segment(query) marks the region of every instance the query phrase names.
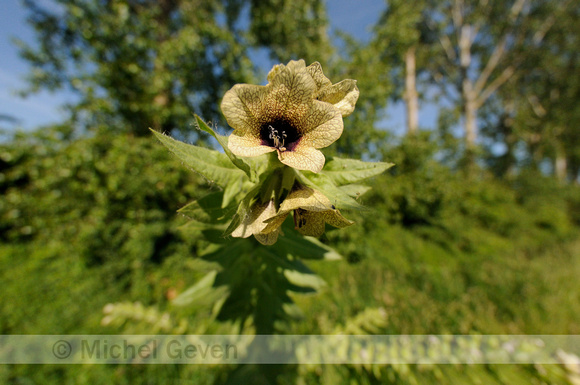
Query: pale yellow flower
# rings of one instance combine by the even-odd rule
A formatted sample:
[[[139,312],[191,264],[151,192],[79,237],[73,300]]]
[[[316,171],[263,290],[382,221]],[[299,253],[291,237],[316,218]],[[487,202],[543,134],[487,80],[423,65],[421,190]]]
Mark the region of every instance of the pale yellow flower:
[[[318,62],[306,67],[304,60],[291,61],[286,65],[276,65],[267,76],[268,84],[264,86],[241,84],[236,85],[226,93],[220,107],[233,131],[229,138],[228,147],[235,155],[249,157],[276,151],[279,159],[283,164],[301,170],[307,170],[317,173],[322,169],[325,161],[324,155],[317,149],[329,146],[341,136],[343,129],[342,117],[352,113],[359,94],[355,80],[345,80],[334,85],[324,75]]]
[[[301,185],[299,188],[294,189],[282,203],[277,215],[265,220],[267,224],[260,232],[266,234],[275,233],[279,232],[280,227],[291,211],[294,211],[294,219],[295,229],[304,235],[319,237],[324,233],[326,223],[338,228],[343,228],[352,225],[354,222],[344,218],[325,195],[313,189]]]
[[[268,225],[264,221],[276,215],[276,209],[273,201],[269,201],[268,203],[262,204],[257,203],[252,206],[249,213],[243,218],[240,224],[231,234],[234,237],[243,238],[247,238],[252,235],[261,243],[265,245],[273,245],[277,240],[280,230],[279,228],[268,232],[269,233],[263,233],[264,228]]]

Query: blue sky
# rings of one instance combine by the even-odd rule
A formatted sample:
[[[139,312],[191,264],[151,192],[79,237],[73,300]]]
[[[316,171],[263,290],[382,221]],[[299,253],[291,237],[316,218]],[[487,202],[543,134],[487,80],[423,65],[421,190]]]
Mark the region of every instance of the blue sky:
[[[14,94],[16,90],[24,88],[25,84],[23,78],[29,70],[28,64],[18,56],[16,46],[12,43],[12,38],[16,37],[28,43],[34,43],[35,36],[32,30],[26,23],[26,12],[20,0],[1,0],[0,13],[0,115],[8,115],[18,120],[14,125],[0,120],[0,127],[31,129],[44,124],[59,122],[65,117],[59,106],[73,97],[64,91],[54,94],[44,92],[30,96],[24,99]],[[386,6],[384,0],[327,0],[327,7],[332,29],[338,28],[349,33],[363,41],[368,40],[370,36],[370,30]],[[383,122],[382,127],[398,132],[402,131],[404,126],[404,107],[400,104],[388,109],[388,118]],[[44,4],[50,4],[52,0],[40,0]],[[421,122],[422,125],[429,122]]]
[[[24,100],[14,94],[16,90],[23,88],[24,84],[23,79],[28,70],[27,63],[18,56],[16,47],[11,40],[16,37],[31,43],[34,39],[33,31],[25,23],[25,14],[24,9],[18,0],[3,0],[0,11],[0,115],[7,115],[18,120],[12,127],[32,128],[40,124],[56,122],[62,119],[57,106],[65,100],[66,95],[54,95],[42,93]],[[12,126],[10,124],[0,121],[0,127]]]

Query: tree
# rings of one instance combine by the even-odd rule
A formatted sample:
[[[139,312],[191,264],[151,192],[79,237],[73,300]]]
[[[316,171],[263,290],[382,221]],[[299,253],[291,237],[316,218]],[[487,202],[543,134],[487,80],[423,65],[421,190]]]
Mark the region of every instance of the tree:
[[[344,75],[358,80],[362,91],[356,112],[348,124],[357,125],[357,131],[347,131],[334,151],[354,156],[365,152],[385,134],[375,130],[374,126],[390,92],[389,72],[375,59],[373,50],[344,35],[346,49],[338,53],[328,35],[328,23],[324,2],[320,0],[274,0],[262,1],[240,0],[142,0],[63,0],[47,9],[37,0],[25,0],[30,13],[29,22],[36,30],[39,41],[38,47],[21,44],[22,56],[34,66],[29,76],[30,87],[27,91],[70,89],[78,95],[78,99],[68,106],[71,121],[81,128],[95,130],[121,130],[138,135],[147,135],[147,126],[159,131],[183,130],[191,132],[192,113],[196,113],[214,121],[220,119],[219,102],[225,91],[237,83],[253,83],[270,69],[270,63],[251,63],[257,49],[264,50],[275,60],[284,63],[291,59],[303,58],[309,63],[319,61],[332,80]]]
[[[402,97],[405,102],[406,110],[406,125],[408,134],[416,134],[419,124],[419,94],[417,90],[417,72],[424,70],[423,63],[427,56],[432,36],[429,30],[425,28],[428,10],[424,1],[416,2],[410,2],[402,0],[388,1],[387,8],[375,26],[375,35],[372,44],[383,61],[389,62],[393,69],[393,78],[395,86],[398,90],[395,94],[397,99]],[[397,78],[404,78],[404,84],[397,82]],[[418,58],[420,63],[418,69],[417,62]]]
[[[478,133],[476,120],[479,110],[496,91],[517,74],[520,66],[526,59],[525,52],[522,48],[526,40],[543,33],[552,26],[548,19],[538,22],[536,9],[543,7],[546,2],[542,1],[515,0],[510,2],[495,0],[475,2],[459,0],[431,2],[436,12],[430,27],[438,33],[442,54],[434,62],[437,75],[441,74],[445,81],[442,85],[442,89],[462,110],[467,156],[474,151]]]
[[[273,58],[285,63],[291,59],[303,58],[308,64],[318,60],[324,67],[328,65],[334,50],[328,35],[329,24],[323,0],[251,0],[251,14],[250,39],[254,46],[269,48]]]
[[[566,173],[573,180],[575,175],[572,167],[580,139],[571,124],[578,116],[577,100],[580,94],[579,87],[577,55],[580,31],[574,22],[580,10],[569,1],[553,2],[545,1],[530,9],[528,26],[530,31],[520,45],[509,54],[512,61],[519,63],[516,73],[496,94],[491,96],[487,105],[482,111],[482,132],[491,147],[501,143],[504,148],[503,155],[492,155],[489,159],[498,175],[514,174],[518,165],[529,166],[537,170],[548,160],[552,162],[554,173],[562,180],[566,178]]]
[[[580,31],[576,21],[580,14],[580,7],[572,2],[565,1],[554,4],[548,2],[541,8],[536,9],[539,24],[544,26],[528,39],[523,47],[527,60],[520,65],[519,75],[502,94],[502,98],[510,101],[511,109],[506,109],[506,114],[513,122],[514,129],[527,146],[532,163],[537,168],[541,162],[547,158],[552,160],[554,173],[562,181],[566,179],[577,180],[580,169],[579,159],[580,136],[574,122],[580,120],[580,109],[577,104],[580,97],[580,65],[578,53],[580,49]]]
[[[47,10],[33,0],[26,0],[25,4],[30,13],[28,21],[35,29],[39,38],[39,47],[33,47],[20,43],[23,57],[34,66],[29,78],[31,86],[28,91],[70,89],[78,95],[78,101],[68,106],[72,121],[86,128],[114,128],[141,135],[146,134],[149,126],[162,131],[188,128],[193,111],[218,117],[216,102],[228,85],[251,79],[252,68],[235,23],[240,11],[240,2],[226,0],[218,1],[203,0],[199,2],[170,0],[147,0],[141,1],[111,0],[107,1],[87,0],[65,0]]]
[[[371,44],[365,44],[346,34],[341,33],[342,43],[344,47],[336,57],[329,69],[330,80],[348,77],[356,80],[360,93],[354,112],[345,119],[345,130],[330,152],[357,158],[361,156],[376,158],[381,157],[381,146],[383,146],[387,134],[385,130],[377,129],[376,124],[382,118],[389,98],[393,91],[393,82],[391,76],[391,65],[380,58]]]

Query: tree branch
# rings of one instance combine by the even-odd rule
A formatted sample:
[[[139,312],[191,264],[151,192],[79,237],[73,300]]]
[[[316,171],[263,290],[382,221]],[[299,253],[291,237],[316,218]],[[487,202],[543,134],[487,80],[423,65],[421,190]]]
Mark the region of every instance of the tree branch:
[[[505,48],[507,40],[507,36],[503,36],[499,43],[496,46],[489,60],[488,60],[484,69],[481,73],[475,84],[474,88],[478,93],[482,91],[488,79],[493,71],[494,71],[505,52]]]
[[[463,25],[463,6],[464,8],[463,0],[455,0],[453,4],[452,15],[452,20],[457,34],[457,38],[459,41],[461,37],[460,32],[461,28]]]
[[[505,68],[502,72],[499,77],[489,84],[477,98],[476,104],[477,108],[481,107],[486,100],[501,86],[506,82],[513,76],[515,72],[515,68],[512,66]]]
[[[474,89],[478,93],[483,90],[489,78],[494,70],[495,70],[506,51],[507,38],[510,32],[506,32],[501,38],[499,42],[496,46],[484,69],[475,84]],[[510,22],[514,23],[517,18],[521,13],[527,0],[516,0],[512,6],[509,13]],[[484,98],[487,99],[489,95]],[[513,30],[513,24],[511,29]]]
[[[447,35],[442,35],[439,40],[449,60],[452,62],[456,59],[456,55],[454,50],[453,50],[451,41]]]
[[[513,22],[519,15],[522,11],[527,0],[517,0],[513,5],[510,10],[510,21]]]
[[[541,25],[536,32],[533,37],[533,41],[535,45],[539,45],[547,33],[555,23],[557,14],[565,11],[568,6],[571,2],[571,0],[567,0],[558,7],[557,11],[554,11]]]
[[[532,95],[527,98],[531,106],[533,111],[539,118],[543,118],[546,114],[547,113],[545,109],[541,104],[539,101],[538,97],[536,95]]]

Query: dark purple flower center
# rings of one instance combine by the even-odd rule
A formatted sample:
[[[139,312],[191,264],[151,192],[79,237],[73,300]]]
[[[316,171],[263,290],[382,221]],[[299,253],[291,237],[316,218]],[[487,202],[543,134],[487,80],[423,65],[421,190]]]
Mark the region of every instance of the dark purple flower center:
[[[260,136],[263,145],[275,148],[281,151],[293,151],[301,137],[296,128],[284,121],[278,121],[271,123],[263,124],[260,130]]]

